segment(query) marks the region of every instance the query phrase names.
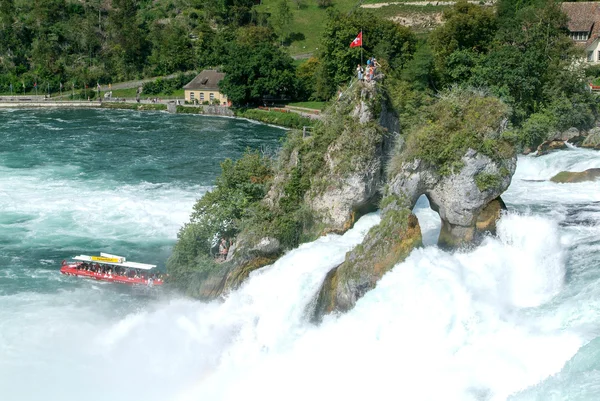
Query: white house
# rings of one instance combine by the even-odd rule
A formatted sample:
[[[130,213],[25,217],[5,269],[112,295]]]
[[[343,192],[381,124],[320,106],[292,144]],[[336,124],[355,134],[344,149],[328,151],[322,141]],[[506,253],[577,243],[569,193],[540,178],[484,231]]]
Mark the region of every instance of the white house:
[[[581,47],[585,52],[585,60],[590,63],[600,63],[600,2],[565,2],[561,4],[562,11],[568,16],[568,27],[571,37],[578,47]]]

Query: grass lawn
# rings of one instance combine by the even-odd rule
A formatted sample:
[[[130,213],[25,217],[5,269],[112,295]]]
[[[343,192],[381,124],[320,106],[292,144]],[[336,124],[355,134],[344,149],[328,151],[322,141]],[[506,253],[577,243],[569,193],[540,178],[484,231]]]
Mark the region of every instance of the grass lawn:
[[[157,97],[162,99],[177,98],[184,98],[184,89],[179,89],[170,94],[166,94],[162,93],[155,95],[149,95],[142,92],[140,96],[143,98],[152,97],[150,98]],[[137,88],[130,88],[126,89],[116,89],[112,90],[112,97],[127,98],[135,98],[136,94]]]
[[[290,32],[305,38],[293,42],[289,47],[289,54],[296,55],[317,52],[320,39],[326,18],[327,10],[317,6],[316,0],[305,0],[303,5],[299,10],[294,2],[290,2],[293,15],[293,19],[290,25]],[[335,0],[333,7],[344,12],[348,12],[360,2],[356,0]],[[263,0],[261,5],[257,6],[258,10],[274,13],[279,0]]]
[[[290,3],[293,19],[290,25],[290,33],[298,38],[291,43],[287,49],[291,55],[302,55],[317,52],[324,25],[326,20],[327,10],[317,6],[316,0],[304,0],[302,7],[298,8],[293,0]],[[404,5],[397,4],[383,7],[364,9],[380,17],[389,18],[401,15],[416,16],[419,22],[418,16],[427,16],[442,12],[450,6],[436,6],[430,5],[426,6]],[[349,12],[360,6],[361,0],[334,0],[333,8],[345,12]],[[274,14],[279,0],[262,0],[262,4],[256,7],[260,10]],[[384,0],[362,0],[363,5],[386,2]],[[390,2],[406,2],[412,0],[393,0]],[[417,24],[417,31],[424,29]],[[428,27],[430,23],[426,21],[424,25]]]

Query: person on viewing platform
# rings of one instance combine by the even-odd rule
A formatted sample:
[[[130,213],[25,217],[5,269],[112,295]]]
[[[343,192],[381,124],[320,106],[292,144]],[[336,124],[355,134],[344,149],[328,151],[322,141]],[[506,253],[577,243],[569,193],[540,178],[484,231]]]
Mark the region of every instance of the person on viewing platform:
[[[358,64],[356,71],[357,71],[357,77],[359,81],[362,81],[363,79],[363,69],[361,65],[362,64]]]
[[[227,242],[225,238],[222,238],[220,243],[219,246],[219,259],[223,261],[226,260],[226,259],[228,253],[228,249]]]

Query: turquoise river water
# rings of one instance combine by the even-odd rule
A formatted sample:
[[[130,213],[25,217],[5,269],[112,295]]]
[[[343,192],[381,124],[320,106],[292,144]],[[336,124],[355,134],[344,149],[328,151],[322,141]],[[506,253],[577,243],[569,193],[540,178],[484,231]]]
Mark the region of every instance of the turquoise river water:
[[[600,152],[572,149],[540,157],[520,157],[512,185],[503,196],[509,209],[499,223],[498,235],[471,250],[449,253],[434,247],[440,220],[423,198],[415,208],[427,243],[394,268],[348,314],[328,317],[318,327],[307,321],[306,312],[328,270],[337,265],[379,219],[378,213],[366,215],[344,236],[330,235],[289,252],[276,263],[253,274],[242,288],[211,304],[188,299],[166,289],[132,288],[63,276],[59,274],[60,261],[80,253],[96,254],[102,251],[127,256],[129,260],[157,264],[163,269],[180,227],[187,221],[195,200],[211,187],[224,157],[238,157],[248,147],[273,153],[285,131],[242,120],[122,111],[86,110],[13,110],[0,112],[0,401],[143,400],[326,400],[497,401],[554,400],[591,401],[600,399],[600,182],[555,185],[546,180],[561,170],[579,171],[600,166]]]

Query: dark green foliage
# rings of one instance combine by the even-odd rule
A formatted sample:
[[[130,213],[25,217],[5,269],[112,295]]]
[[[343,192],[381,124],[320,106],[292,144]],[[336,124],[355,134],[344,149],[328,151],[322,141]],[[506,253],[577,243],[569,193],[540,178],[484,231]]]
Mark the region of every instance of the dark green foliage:
[[[264,157],[260,153],[247,151],[244,156],[235,162],[229,159],[221,163],[222,174],[217,178],[215,188],[203,196],[194,206],[190,221],[179,232],[178,239],[168,264],[169,273],[174,272],[181,274],[214,268],[216,264],[210,260],[211,250],[220,238],[234,238],[239,231],[242,220],[248,218],[250,213],[258,207],[257,203],[264,197],[268,189],[272,173],[270,160]]]
[[[599,74],[597,69],[593,67],[584,71],[573,62],[573,57],[580,57],[567,33],[565,16],[556,2],[543,0],[499,0],[496,14],[489,8],[460,2],[444,15],[445,23],[432,32],[428,41],[435,59],[435,70],[431,72],[431,62],[425,51],[418,51],[402,72],[396,75],[413,89],[426,88],[435,91],[443,90],[457,84],[478,88],[485,88],[508,104],[511,110],[510,120],[514,128],[508,135],[522,147],[535,146],[556,132],[572,127],[587,129],[593,125],[598,113],[598,101],[585,87],[586,76],[593,77]],[[397,100],[401,107],[412,106],[407,100]],[[419,118],[408,116],[409,122]],[[422,111],[412,107],[417,115]],[[404,88],[396,82],[393,86]]]
[[[401,71],[401,76],[404,81],[409,82],[414,89],[419,90],[424,90],[433,87],[433,83],[435,80],[434,55],[428,45],[423,44],[418,47],[411,60],[407,62],[406,67]]]
[[[418,159],[425,161],[436,167],[439,173],[443,175],[455,172],[463,166],[461,160],[468,149],[472,149],[490,157],[494,160],[500,160],[514,155],[514,148],[500,134],[502,126],[509,114],[509,108],[501,101],[495,97],[469,90],[456,88],[441,95],[440,99],[432,105],[424,109],[421,123],[410,130],[407,135],[405,149],[394,156],[391,162],[389,173],[393,176],[398,172],[403,162]]]
[[[279,99],[293,99],[296,93],[297,81],[293,59],[274,44],[268,41],[249,43],[235,41],[228,44],[228,54],[223,65],[223,70],[226,74],[225,78],[220,82],[220,88],[234,104],[241,105],[260,103],[264,97]]]
[[[436,55],[438,67],[442,73],[449,73],[446,71],[450,66],[446,64],[453,61],[448,57],[455,52],[482,53],[486,53],[490,46],[497,30],[497,24],[495,15],[491,9],[468,3],[465,1],[458,1],[456,5],[444,14],[445,23],[431,33],[429,42]],[[454,67],[461,64],[454,61]],[[459,58],[464,60],[464,56]],[[452,73],[456,76],[456,71]],[[466,56],[470,58],[474,56]]]
[[[154,95],[163,93],[166,94],[170,94],[179,89],[193,79],[196,75],[196,73],[186,73],[188,74],[180,73],[175,78],[167,79],[158,79],[151,82],[147,82],[143,84],[143,94],[148,95]]]
[[[519,135],[519,141],[523,146],[532,148],[536,147],[545,140],[547,136],[555,131],[557,123],[556,119],[550,113],[534,113],[525,121],[520,130]]]
[[[305,126],[313,126],[315,121],[295,113],[290,112],[268,111],[257,109],[240,109],[235,111],[236,116],[250,119],[270,124],[291,128],[301,129]]]
[[[28,92],[34,79],[45,89],[49,82],[51,92],[59,92],[59,83],[74,82],[79,89],[86,84],[93,88],[99,82],[103,84],[147,76],[165,75],[175,72],[220,65],[226,50],[226,44],[235,38],[237,27],[265,20],[259,13],[253,13],[254,0],[166,0],[162,1],[130,0],[101,1],[45,0],[26,1],[2,0],[0,4],[0,76],[5,77],[7,90],[13,81],[13,88],[25,80]]]
[[[198,240],[201,249],[208,253],[216,237],[233,237],[239,231],[239,222],[245,215],[249,206],[262,199],[265,195],[272,172],[269,160],[262,156],[257,152],[247,152],[243,157],[235,162],[229,159],[221,163],[222,173],[217,179],[215,189],[207,193],[195,204],[190,223],[197,226],[201,232],[206,234]]]
[[[363,31],[363,43],[364,63],[366,58],[374,56],[383,64],[387,64],[391,70],[401,69],[410,58],[415,49],[416,41],[415,36],[406,28],[387,20],[381,19],[360,9],[348,15],[330,10],[319,50],[320,67],[315,90],[315,98],[326,100],[332,96],[340,85],[347,83],[350,78],[355,75],[355,69],[361,61],[361,48],[350,48],[349,45],[361,30]]]

